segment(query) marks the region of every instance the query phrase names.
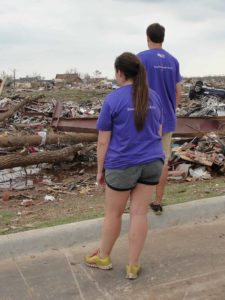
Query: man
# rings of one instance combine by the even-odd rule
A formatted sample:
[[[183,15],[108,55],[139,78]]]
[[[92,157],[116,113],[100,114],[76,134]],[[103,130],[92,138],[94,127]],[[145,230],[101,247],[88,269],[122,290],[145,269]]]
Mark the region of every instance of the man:
[[[171,152],[171,142],[172,134],[175,130],[176,126],[176,107],[180,100],[181,96],[181,77],[179,69],[179,64],[176,58],[162,48],[165,34],[165,28],[161,25],[157,23],[149,25],[146,31],[147,37],[147,41],[149,50],[144,51],[139,53],[138,56],[146,68],[148,78],[149,86],[158,93],[161,99],[163,108],[162,142],[165,155],[165,162],[160,181],[156,188],[156,200],[149,205],[156,214],[161,214],[163,210],[162,207],[162,200],[167,180],[168,172],[168,162]]]

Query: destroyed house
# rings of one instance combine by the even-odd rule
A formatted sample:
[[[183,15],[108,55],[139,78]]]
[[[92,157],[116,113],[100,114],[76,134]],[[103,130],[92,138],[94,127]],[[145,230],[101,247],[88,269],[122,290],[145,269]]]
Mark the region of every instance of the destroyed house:
[[[33,88],[35,86],[39,85],[39,80],[40,82],[41,78],[40,76],[31,77],[27,76],[28,77],[24,77],[17,79],[16,79],[15,83],[15,87],[18,88]]]
[[[43,78],[39,76],[33,77],[28,77],[27,75],[27,77],[16,79],[15,83],[15,87],[18,88],[26,88],[28,89],[33,88],[35,89],[40,87],[49,88],[53,86],[54,85],[54,81],[53,80],[49,80],[41,79]]]
[[[69,74],[56,74],[55,80],[56,84],[59,83],[70,84],[74,85],[72,84],[77,84],[82,82],[82,80],[79,76],[79,75],[75,73],[76,74],[71,74],[67,73]]]

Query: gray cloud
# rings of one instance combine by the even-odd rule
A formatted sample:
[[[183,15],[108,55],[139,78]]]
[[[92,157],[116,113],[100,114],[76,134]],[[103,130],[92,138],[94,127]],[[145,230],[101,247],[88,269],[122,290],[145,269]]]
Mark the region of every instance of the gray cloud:
[[[165,48],[179,58],[183,75],[196,75],[199,71],[203,74],[224,73],[225,68],[224,64],[225,60],[224,54],[225,2],[221,0],[190,1],[176,0],[172,1],[166,0],[138,0],[95,0],[89,1],[75,0],[1,0],[0,17],[0,71],[16,68],[19,75],[23,76],[27,73],[37,72],[47,77],[54,77],[55,73],[64,71],[75,66],[79,71],[92,73],[97,69],[101,70],[105,76],[113,76],[113,63],[116,56],[125,51],[130,51],[136,53],[147,48],[145,30],[150,23],[158,22],[166,26],[166,33]],[[214,52],[213,59],[207,60],[210,52]]]

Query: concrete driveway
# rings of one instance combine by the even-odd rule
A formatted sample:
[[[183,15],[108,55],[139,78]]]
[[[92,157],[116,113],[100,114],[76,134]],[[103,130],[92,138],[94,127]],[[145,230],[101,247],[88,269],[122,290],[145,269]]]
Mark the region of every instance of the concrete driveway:
[[[71,247],[48,250],[31,255],[23,256],[17,256],[13,255],[9,258],[0,260],[0,300],[18,300],[35,299],[46,300],[50,299],[59,300],[98,300],[109,299],[172,300],[225,300],[225,218],[222,214],[220,217],[191,224],[167,228],[150,230],[145,248],[142,257],[142,264],[143,270],[138,279],[134,281],[129,281],[124,278],[127,253],[127,239],[124,235],[118,240],[112,254],[113,264],[113,269],[109,271],[98,270],[86,267],[83,263],[83,257],[97,246],[98,242],[83,243]]]

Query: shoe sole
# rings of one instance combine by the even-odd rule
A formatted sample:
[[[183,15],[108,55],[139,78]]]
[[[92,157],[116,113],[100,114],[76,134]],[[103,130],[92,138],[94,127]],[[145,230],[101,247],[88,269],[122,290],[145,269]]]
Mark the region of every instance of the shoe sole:
[[[86,263],[87,266],[100,269],[104,270],[108,270],[112,269],[112,264],[110,264],[106,266],[101,266],[99,265]]]
[[[162,215],[162,212],[158,211],[160,212],[155,212],[156,215]]]
[[[139,276],[137,275],[131,274],[127,274],[126,277],[126,279],[134,280],[135,279]]]
[[[128,279],[132,280],[137,279],[140,274],[142,269],[140,268],[138,272],[135,274],[131,273],[127,273],[125,278]]]

